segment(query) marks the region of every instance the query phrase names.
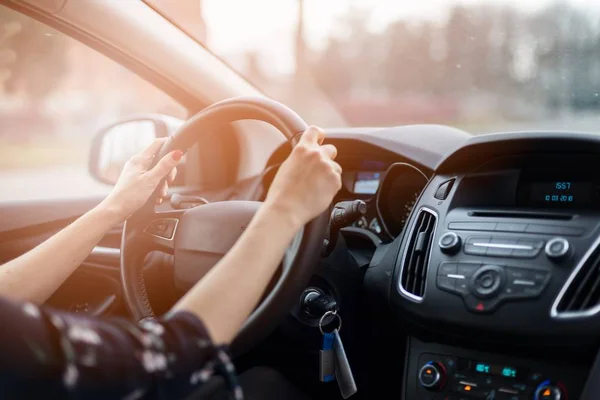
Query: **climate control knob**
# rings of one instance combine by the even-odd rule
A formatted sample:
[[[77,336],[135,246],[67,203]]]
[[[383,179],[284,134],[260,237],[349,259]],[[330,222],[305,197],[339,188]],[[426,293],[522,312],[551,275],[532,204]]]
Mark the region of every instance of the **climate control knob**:
[[[540,385],[536,391],[534,399],[537,400],[561,400],[565,398],[563,391],[559,387],[549,384],[544,385]]]
[[[441,363],[437,362],[431,362],[431,361],[423,365],[418,374],[418,380],[420,385],[425,388],[433,391],[438,390],[442,388],[445,382],[446,378],[446,372],[444,367]]]

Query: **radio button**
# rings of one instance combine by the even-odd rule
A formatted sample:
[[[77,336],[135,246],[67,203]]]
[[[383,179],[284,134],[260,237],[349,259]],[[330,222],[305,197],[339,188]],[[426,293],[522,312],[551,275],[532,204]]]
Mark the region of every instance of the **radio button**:
[[[481,263],[459,263],[457,267],[456,273],[457,275],[461,275],[468,279],[481,267]]]
[[[464,249],[465,254],[482,256],[487,254],[486,253],[487,249],[486,247],[476,246],[472,244],[465,244]]]
[[[497,247],[489,246],[485,254],[486,256],[499,257],[510,257],[512,254],[513,250],[512,248],[504,247]]]
[[[496,230],[495,228],[496,231],[507,232],[511,232],[520,233],[525,232],[526,228],[527,228],[527,224],[517,223],[497,223]]]
[[[494,231],[496,227],[497,223],[495,222],[450,222],[448,225],[448,229],[455,230],[461,230],[482,231]]]
[[[523,298],[536,297],[540,295],[545,287],[549,279],[549,273],[545,271],[519,268],[507,268],[507,273],[508,281],[503,293],[505,298]]]
[[[464,253],[472,255],[486,255],[487,248],[486,244],[488,244],[491,238],[490,236],[478,236],[474,237],[469,237],[466,242],[464,248]]]
[[[455,293],[456,293],[455,286],[456,279],[445,276],[439,275],[437,277],[437,284],[438,288]]]
[[[438,275],[441,275],[446,276],[452,274],[456,274],[457,272],[457,264],[455,263],[448,262],[445,262],[441,263],[438,269]]]
[[[492,265],[488,265],[477,270],[470,280],[470,284],[473,292],[477,297],[484,298],[489,298],[494,296],[501,291],[504,281],[504,269],[501,267]]]

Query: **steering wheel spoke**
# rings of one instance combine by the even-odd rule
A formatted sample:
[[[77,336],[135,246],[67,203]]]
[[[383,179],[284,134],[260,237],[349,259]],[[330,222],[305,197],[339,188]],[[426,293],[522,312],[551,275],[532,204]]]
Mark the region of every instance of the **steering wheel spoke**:
[[[171,211],[167,212],[163,212],[155,213],[153,217],[143,229],[144,236],[144,240],[147,244],[147,249],[162,251],[171,254],[174,252],[174,243],[181,216],[182,216],[184,211]]]

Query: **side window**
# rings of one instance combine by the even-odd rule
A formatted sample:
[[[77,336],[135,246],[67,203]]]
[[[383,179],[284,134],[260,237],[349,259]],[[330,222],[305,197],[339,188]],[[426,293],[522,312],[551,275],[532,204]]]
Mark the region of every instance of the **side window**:
[[[95,181],[88,172],[87,166],[91,142],[96,132],[120,118],[137,113],[157,113],[184,119],[187,115],[186,109],[157,88],[109,58],[73,39],[33,19],[0,5],[0,202],[84,197],[108,193],[111,187]]]

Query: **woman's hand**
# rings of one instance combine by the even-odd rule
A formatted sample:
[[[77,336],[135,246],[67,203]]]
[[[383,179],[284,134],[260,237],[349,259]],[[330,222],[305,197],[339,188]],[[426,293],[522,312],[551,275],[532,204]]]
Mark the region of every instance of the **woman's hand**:
[[[167,194],[168,184],[174,181],[177,171],[176,166],[184,155],[179,149],[164,156],[154,167],[150,169],[154,158],[163,145],[166,139],[156,139],[151,145],[141,152],[134,156],[126,163],[114,188],[102,204],[117,214],[119,220],[123,221],[145,204],[162,180],[167,177],[161,189],[161,195],[157,200],[157,204],[162,203],[163,199]]]
[[[327,209],[331,203],[335,195],[341,188],[341,174],[342,170],[339,164],[334,161],[338,151],[334,145],[321,145],[325,135],[324,131],[320,128],[311,126],[303,134],[299,142],[294,148],[286,161],[280,167],[271,185],[265,201],[265,205],[276,208],[283,211],[294,218],[294,222],[302,226]]]

